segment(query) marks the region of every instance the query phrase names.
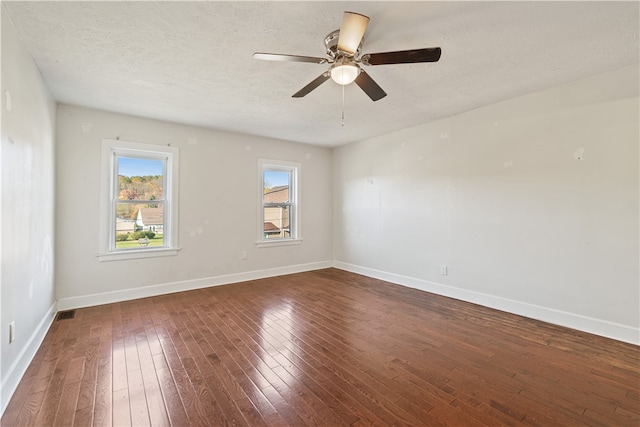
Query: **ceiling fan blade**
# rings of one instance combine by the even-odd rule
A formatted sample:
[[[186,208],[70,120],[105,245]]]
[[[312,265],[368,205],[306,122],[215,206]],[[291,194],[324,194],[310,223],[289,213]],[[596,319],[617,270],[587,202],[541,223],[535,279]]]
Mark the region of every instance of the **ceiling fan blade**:
[[[344,11],[343,17],[338,40],[337,49],[344,53],[354,56],[360,45],[370,19],[369,17],[357,13]]]
[[[373,100],[371,101],[376,101],[386,96],[387,95],[385,91],[363,70],[361,70],[359,76],[355,79],[355,83]]]
[[[281,54],[265,53],[257,52],[253,54],[253,58],[256,59],[273,61],[296,62],[304,62],[321,64],[329,62],[326,58],[295,55]]]
[[[313,90],[315,89],[323,83],[330,78],[330,72],[326,71],[307,85],[293,95],[291,96],[295,98],[300,98],[305,96]]]
[[[362,62],[368,65],[401,64],[406,63],[436,62],[440,59],[441,53],[441,47],[435,47],[433,48],[428,48],[400,51],[366,54],[362,56]]]

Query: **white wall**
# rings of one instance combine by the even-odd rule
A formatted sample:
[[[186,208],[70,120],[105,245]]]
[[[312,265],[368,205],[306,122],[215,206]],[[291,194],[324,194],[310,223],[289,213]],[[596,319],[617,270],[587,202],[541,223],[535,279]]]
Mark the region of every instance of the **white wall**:
[[[334,257],[337,266],[384,279],[634,343],[639,343],[639,130],[638,66],[634,66],[475,110],[436,123],[428,124],[338,148],[334,152]],[[448,266],[448,276],[440,275],[440,265]]]
[[[332,210],[331,151],[324,148],[144,119],[83,108],[61,105],[58,109],[57,142],[57,199],[56,282],[59,308],[77,307],[286,273],[330,266],[332,251]],[[99,225],[101,140],[118,138],[127,141],[176,146],[180,148],[179,243],[181,250],[177,256],[123,261],[99,262],[97,258]],[[263,248],[256,248],[258,224],[258,158],[301,162],[302,235],[302,245]],[[241,251],[248,251],[248,260],[241,260]]]
[[[55,314],[55,296],[53,280],[54,204],[54,157],[55,105],[33,60],[23,47],[5,9],[2,5],[1,50],[2,55],[1,104],[2,125],[1,150],[1,235],[0,314],[0,415],[4,410],[12,394],[41,342]],[[9,345],[9,322],[15,322],[15,340]]]

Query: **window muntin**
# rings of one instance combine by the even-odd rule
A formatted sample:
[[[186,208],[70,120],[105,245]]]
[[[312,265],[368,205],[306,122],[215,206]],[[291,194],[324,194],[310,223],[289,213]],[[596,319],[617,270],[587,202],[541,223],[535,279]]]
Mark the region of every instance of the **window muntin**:
[[[100,254],[101,260],[123,259],[174,254],[177,249],[177,207],[173,202],[177,189],[178,148],[109,140],[103,140],[103,200],[102,219],[101,247]]]
[[[261,161],[260,175],[261,179],[260,186],[261,190],[260,227],[260,241],[267,242],[293,240],[299,239],[299,232],[298,223],[299,219],[298,198],[298,185],[299,165],[287,162]]]

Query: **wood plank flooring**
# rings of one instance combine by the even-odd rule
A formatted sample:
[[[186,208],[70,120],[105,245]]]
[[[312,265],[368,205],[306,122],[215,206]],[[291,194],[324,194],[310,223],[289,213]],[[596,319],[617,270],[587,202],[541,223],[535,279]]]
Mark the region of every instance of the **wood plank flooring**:
[[[55,321],[1,419],[2,426],[214,425],[285,426],[443,425],[640,426],[640,347],[634,346],[333,269],[328,269],[77,310],[75,318]]]

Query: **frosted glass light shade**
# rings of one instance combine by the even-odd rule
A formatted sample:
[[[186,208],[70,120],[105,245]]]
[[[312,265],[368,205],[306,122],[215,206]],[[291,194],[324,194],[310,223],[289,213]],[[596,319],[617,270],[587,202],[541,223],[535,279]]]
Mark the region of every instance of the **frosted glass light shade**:
[[[357,66],[353,65],[345,64],[347,65],[340,65],[336,66],[331,69],[331,78],[337,83],[341,85],[346,85],[351,83],[355,80],[358,75],[360,70]]]
[[[339,51],[343,52],[352,57],[355,56],[367,27],[370,19],[366,16],[357,13],[345,11],[343,15],[342,25],[341,23],[339,38],[337,47]]]

